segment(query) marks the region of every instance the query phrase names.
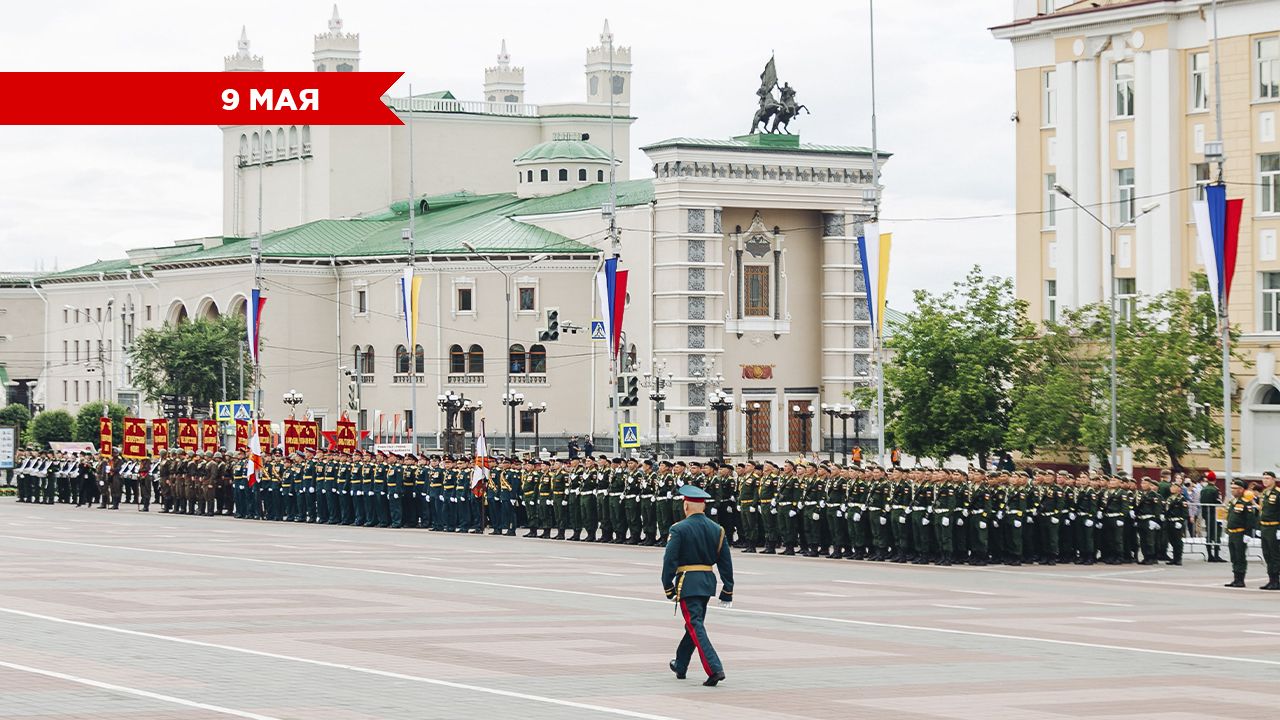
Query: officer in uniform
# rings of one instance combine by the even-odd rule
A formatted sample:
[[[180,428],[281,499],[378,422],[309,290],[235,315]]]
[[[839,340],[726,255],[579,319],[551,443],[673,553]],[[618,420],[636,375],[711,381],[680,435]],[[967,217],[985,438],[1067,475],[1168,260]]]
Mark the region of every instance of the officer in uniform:
[[[1182,565],[1184,528],[1189,520],[1189,505],[1180,485],[1171,486],[1169,493],[1164,502],[1163,514],[1164,540],[1172,547],[1172,555],[1167,563],[1171,565]]]
[[[1247,563],[1245,535],[1253,526],[1258,507],[1244,498],[1246,483],[1240,479],[1233,479],[1231,489],[1232,496],[1227,505],[1227,517],[1226,530],[1228,537],[1229,556],[1233,572],[1233,581],[1224,585],[1226,587],[1240,588],[1245,587],[1244,579],[1247,571]]]
[[[1162,514],[1163,504],[1159,495],[1149,479],[1143,477],[1139,482],[1139,491],[1137,496],[1136,517],[1137,528],[1143,558],[1139,565],[1156,565],[1157,532],[1160,528],[1163,518]]]
[[[704,622],[709,599],[716,594],[716,578],[712,566],[718,568],[723,586],[719,594],[722,606],[730,606],[733,595],[733,577],[729,543],[722,528],[704,514],[705,504],[710,495],[694,485],[686,485],[681,488],[686,518],[672,526],[664,555],[661,581],[667,598],[676,602],[685,624],[685,633],[669,666],[678,679],[684,679],[693,654],[697,650],[707,678],[704,686],[714,686],[725,679],[724,668],[707,635]]]
[[[1259,588],[1265,590],[1280,590],[1280,489],[1276,485],[1276,472],[1266,470],[1263,474],[1263,491],[1258,495],[1259,507],[1258,527],[1261,537],[1261,546],[1269,581]]]

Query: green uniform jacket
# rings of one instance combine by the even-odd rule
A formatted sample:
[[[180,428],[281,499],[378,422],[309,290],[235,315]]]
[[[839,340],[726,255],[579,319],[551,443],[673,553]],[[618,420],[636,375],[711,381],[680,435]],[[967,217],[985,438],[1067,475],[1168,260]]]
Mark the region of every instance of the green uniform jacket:
[[[668,599],[678,600],[684,597],[713,597],[716,593],[716,575],[710,570],[713,565],[718,567],[723,585],[720,600],[731,600],[734,586],[729,544],[725,541],[725,531],[703,513],[696,513],[671,526],[669,539],[665,551],[661,580]]]

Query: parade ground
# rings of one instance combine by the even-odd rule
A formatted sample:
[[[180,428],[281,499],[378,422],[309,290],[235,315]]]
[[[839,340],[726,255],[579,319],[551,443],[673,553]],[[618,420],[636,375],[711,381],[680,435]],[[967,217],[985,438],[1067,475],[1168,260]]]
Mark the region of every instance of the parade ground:
[[[709,609],[708,630],[726,666],[727,681],[705,688],[696,660],[683,682],[666,668],[683,629],[658,581],[662,549],[505,537],[264,522],[17,504],[5,497],[0,507],[0,716],[9,720],[209,718],[655,718],[966,718],[1036,720],[1059,718],[1273,718],[1280,694],[1272,679],[1280,665],[1280,594],[1255,590],[1267,580],[1255,561],[1245,590],[1224,589],[1230,568],[1189,554],[1186,566],[940,567],[735,554],[735,606]]]

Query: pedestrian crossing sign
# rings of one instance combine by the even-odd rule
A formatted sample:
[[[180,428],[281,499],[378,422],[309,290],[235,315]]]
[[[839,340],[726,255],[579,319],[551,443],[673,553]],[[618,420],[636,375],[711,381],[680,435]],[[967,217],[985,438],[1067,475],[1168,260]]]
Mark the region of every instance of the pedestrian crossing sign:
[[[244,400],[229,401],[216,403],[216,420],[220,423],[231,423],[237,420],[248,420],[252,419],[253,411],[253,405],[252,401]]]
[[[635,448],[640,446],[639,438],[638,425],[631,423],[620,423],[619,427],[620,431],[620,446],[623,448]]]
[[[607,339],[605,325],[602,320],[591,320],[591,339],[594,341],[604,341]]]

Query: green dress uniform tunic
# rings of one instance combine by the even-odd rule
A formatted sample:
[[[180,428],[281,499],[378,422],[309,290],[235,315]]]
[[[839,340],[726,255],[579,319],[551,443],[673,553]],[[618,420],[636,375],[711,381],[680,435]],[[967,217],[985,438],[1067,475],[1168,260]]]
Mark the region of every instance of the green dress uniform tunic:
[[[677,677],[683,677],[696,649],[708,678],[723,677],[723,665],[708,637],[704,623],[708,600],[716,594],[716,579],[712,566],[718,567],[723,585],[719,595],[721,601],[731,601],[733,594],[733,578],[729,544],[721,527],[702,513],[696,513],[671,527],[669,540],[665,550],[661,580],[667,598],[676,602],[683,619],[685,632],[671,666]]]
[[[1254,525],[1257,509],[1254,504],[1241,497],[1228,500],[1227,505],[1227,516],[1226,531],[1228,535],[1228,543],[1230,559],[1235,580],[1231,585],[1243,588],[1243,580],[1247,571],[1247,562],[1245,538],[1246,533]]]
[[[1261,537],[1262,551],[1270,582],[1263,589],[1280,590],[1280,487],[1273,486],[1272,488],[1263,490],[1259,497],[1259,510],[1258,527]]]

